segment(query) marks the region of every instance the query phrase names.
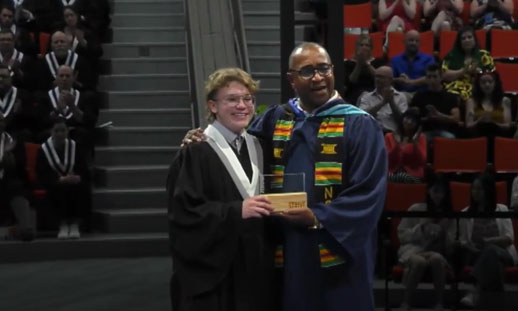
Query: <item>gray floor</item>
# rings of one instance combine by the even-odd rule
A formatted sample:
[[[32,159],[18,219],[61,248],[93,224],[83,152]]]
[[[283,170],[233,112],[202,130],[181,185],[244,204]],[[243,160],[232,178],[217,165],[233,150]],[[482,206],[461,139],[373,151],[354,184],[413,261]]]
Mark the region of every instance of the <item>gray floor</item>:
[[[163,311],[170,310],[168,284],[171,271],[171,260],[167,257],[155,257],[151,258],[105,259],[74,260],[15,264],[0,264],[0,311],[110,311],[114,310],[135,311]]]

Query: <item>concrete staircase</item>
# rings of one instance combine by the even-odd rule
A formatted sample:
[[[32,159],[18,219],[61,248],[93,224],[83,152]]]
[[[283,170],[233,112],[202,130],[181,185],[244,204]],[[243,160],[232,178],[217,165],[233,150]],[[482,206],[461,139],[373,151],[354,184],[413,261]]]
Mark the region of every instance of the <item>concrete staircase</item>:
[[[261,81],[260,89],[257,95],[258,105],[269,105],[280,103],[281,96],[280,91],[281,80],[285,77],[280,73],[281,64],[280,55],[281,51],[280,44],[280,0],[242,0],[242,4],[249,57],[252,74],[253,78]],[[296,42],[302,41],[304,32],[302,26],[296,26],[295,34]]]
[[[114,0],[112,21],[113,42],[104,45],[105,68],[100,80],[100,90],[104,93],[103,108],[100,113],[99,124],[112,121],[113,125],[102,135],[96,148],[95,162],[96,166],[93,200],[93,222],[95,230],[112,234],[137,233],[164,233],[167,229],[165,184],[169,165],[185,132],[193,126],[191,108],[189,102],[189,87],[185,39],[185,16],[183,0]]]

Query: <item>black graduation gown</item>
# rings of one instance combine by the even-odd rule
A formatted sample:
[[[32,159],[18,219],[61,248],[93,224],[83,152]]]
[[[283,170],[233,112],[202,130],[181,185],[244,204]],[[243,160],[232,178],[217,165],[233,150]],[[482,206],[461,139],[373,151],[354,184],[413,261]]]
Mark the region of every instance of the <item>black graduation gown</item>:
[[[81,91],[90,90],[95,90],[97,81],[97,76],[91,70],[91,66],[87,59],[79,55],[73,71],[78,74],[74,88],[75,88]],[[47,90],[55,86],[55,78],[51,71],[45,58],[39,60],[38,69],[38,77],[37,86],[39,90]],[[59,66],[65,64],[66,58],[61,59],[57,59]]]
[[[171,165],[167,184],[168,194],[168,207],[170,234],[170,243],[173,259],[173,274],[171,282],[171,297],[174,311],[192,310],[233,311],[272,310],[271,301],[273,262],[274,257],[265,228],[265,223],[269,219],[242,219],[241,208],[243,200],[229,174],[215,152],[205,141],[184,148],[178,152]],[[244,145],[240,155],[248,154]]]

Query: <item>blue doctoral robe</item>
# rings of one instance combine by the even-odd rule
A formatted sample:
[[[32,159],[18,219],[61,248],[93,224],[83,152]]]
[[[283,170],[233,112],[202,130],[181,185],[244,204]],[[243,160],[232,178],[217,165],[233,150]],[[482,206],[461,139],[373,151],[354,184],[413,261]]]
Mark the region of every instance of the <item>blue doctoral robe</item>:
[[[286,160],[284,174],[305,172],[305,189],[308,195],[308,205],[324,227],[319,230],[310,230],[284,223],[284,233],[283,310],[332,311],[339,310],[370,311],[375,309],[372,290],[373,284],[377,235],[377,223],[383,209],[386,190],[387,158],[383,134],[377,122],[369,115],[339,98],[325,104],[308,117],[296,107],[292,99],[289,107],[294,116],[294,124],[290,139],[283,156]],[[342,150],[342,184],[339,193],[328,203],[315,200],[315,158],[318,153],[318,132],[323,118],[336,117],[344,119]],[[271,143],[276,123],[285,112],[287,106],[277,105],[271,107],[249,126],[248,132]],[[344,259],[344,264],[328,268],[321,268],[319,244],[323,244],[330,250]],[[266,148],[265,153],[273,153]]]

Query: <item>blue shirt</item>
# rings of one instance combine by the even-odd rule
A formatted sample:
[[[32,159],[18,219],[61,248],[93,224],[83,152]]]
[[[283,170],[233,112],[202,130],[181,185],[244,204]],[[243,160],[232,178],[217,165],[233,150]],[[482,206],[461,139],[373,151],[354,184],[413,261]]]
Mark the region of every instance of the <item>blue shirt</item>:
[[[416,56],[413,61],[408,60],[406,53],[404,53],[394,56],[390,62],[393,72],[395,78],[399,77],[403,73],[407,75],[412,80],[420,78],[426,76],[426,67],[431,64],[435,64],[435,60],[433,56],[419,52],[418,52]],[[427,89],[425,85],[419,87],[411,86],[396,85],[396,89],[400,91],[410,92],[414,92]]]

